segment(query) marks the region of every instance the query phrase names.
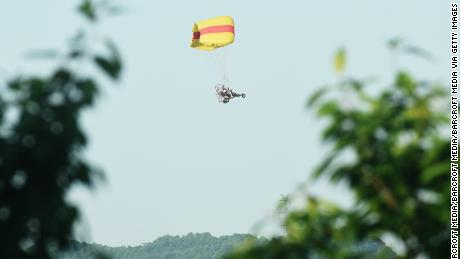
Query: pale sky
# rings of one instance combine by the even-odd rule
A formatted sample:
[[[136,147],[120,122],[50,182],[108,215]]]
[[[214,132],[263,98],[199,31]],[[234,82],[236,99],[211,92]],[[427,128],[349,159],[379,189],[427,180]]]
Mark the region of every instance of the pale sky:
[[[248,232],[254,224],[270,212],[281,195],[289,193],[300,183],[307,180],[311,169],[317,165],[327,150],[320,142],[321,123],[303,107],[306,99],[318,86],[336,81],[331,64],[332,55],[337,48],[346,47],[349,59],[346,74],[358,77],[376,76],[382,86],[388,84],[393,69],[386,43],[389,39],[398,36],[431,52],[437,58],[433,64],[411,57],[402,57],[400,65],[422,78],[448,82],[450,1],[391,0],[381,1],[358,0],[314,1],[299,0],[273,1],[212,0],[182,1],[175,0],[163,1],[132,0],[119,2],[128,9],[122,16],[106,19],[97,27],[97,34],[113,38],[124,58],[125,68],[121,82],[106,86],[96,108],[84,113],[84,126],[91,141],[84,156],[105,171],[108,181],[93,191],[75,189],[69,197],[82,207],[85,225],[83,238],[106,245],[138,245],[166,234],[177,235],[193,232],[208,232],[217,235]],[[5,1],[0,10],[0,79],[25,71],[49,71],[49,62],[26,60],[23,55],[30,49],[64,48],[67,41],[81,24],[81,20],[75,13],[74,1],[51,0],[31,1]],[[189,47],[192,26],[195,21],[221,15],[234,16],[236,31],[235,43],[216,55],[225,55],[226,70],[234,90],[246,93],[248,98],[224,105],[216,102],[214,87],[221,79],[220,69],[212,60],[213,53],[203,53]],[[347,206],[351,204],[351,196],[343,189],[321,183],[311,185],[311,192]]]

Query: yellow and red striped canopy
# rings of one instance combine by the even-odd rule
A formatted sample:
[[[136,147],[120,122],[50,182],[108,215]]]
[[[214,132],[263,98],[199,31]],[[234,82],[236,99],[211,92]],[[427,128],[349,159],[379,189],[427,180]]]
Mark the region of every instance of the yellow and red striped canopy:
[[[235,34],[233,17],[228,16],[221,16],[217,17],[200,21],[194,24],[192,29],[193,33],[191,47],[202,50],[213,50],[233,43]]]

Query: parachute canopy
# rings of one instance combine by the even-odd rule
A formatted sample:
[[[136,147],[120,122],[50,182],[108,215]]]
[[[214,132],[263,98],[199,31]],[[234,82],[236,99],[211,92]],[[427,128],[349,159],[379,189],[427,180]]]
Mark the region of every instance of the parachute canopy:
[[[234,22],[232,17],[228,16],[221,16],[213,18],[204,20],[198,22],[193,25],[193,34],[192,41],[190,46],[197,49],[202,50],[213,50],[233,43],[235,34],[234,31]]]

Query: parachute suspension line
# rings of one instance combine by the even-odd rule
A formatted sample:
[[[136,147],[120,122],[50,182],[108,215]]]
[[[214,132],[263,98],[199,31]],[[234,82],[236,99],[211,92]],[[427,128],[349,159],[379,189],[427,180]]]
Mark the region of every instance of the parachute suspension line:
[[[228,84],[229,82],[229,77],[227,69],[227,61],[228,49],[223,49],[221,50],[222,54],[222,63],[224,74],[224,79],[223,77],[224,82]]]
[[[219,50],[214,52],[206,53],[210,55],[209,56],[207,55],[216,68],[219,75],[220,80],[223,80],[222,83],[226,82],[228,83],[229,82],[229,78],[226,67],[226,50]]]
[[[217,63],[222,73],[222,79],[224,84],[229,84],[229,74],[227,68],[227,63],[228,49],[221,49],[217,51],[216,52]]]

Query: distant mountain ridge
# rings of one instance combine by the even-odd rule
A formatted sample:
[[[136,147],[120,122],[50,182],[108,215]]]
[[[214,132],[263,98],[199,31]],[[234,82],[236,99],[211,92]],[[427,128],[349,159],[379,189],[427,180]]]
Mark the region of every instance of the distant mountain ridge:
[[[219,258],[236,248],[248,242],[255,242],[261,244],[269,241],[263,237],[259,238],[248,234],[235,234],[216,237],[208,233],[190,233],[182,236],[163,236],[150,243],[146,243],[138,246],[133,246],[113,247],[102,245],[74,241],[68,251],[58,254],[55,259],[214,259]],[[381,241],[369,240],[354,245],[352,249],[356,252],[360,251],[364,259],[394,259],[398,256]]]
[[[208,233],[190,233],[183,236],[171,236],[169,235],[163,236],[150,243],[143,244],[138,246],[116,247],[112,247],[103,245],[84,243],[75,241],[67,252],[60,253],[57,257],[59,259],[92,259],[107,258],[106,256],[113,259],[206,259],[211,259],[218,258],[235,248],[242,245],[247,241],[263,242],[266,238],[258,238],[254,236],[246,234],[237,234],[215,237]]]

